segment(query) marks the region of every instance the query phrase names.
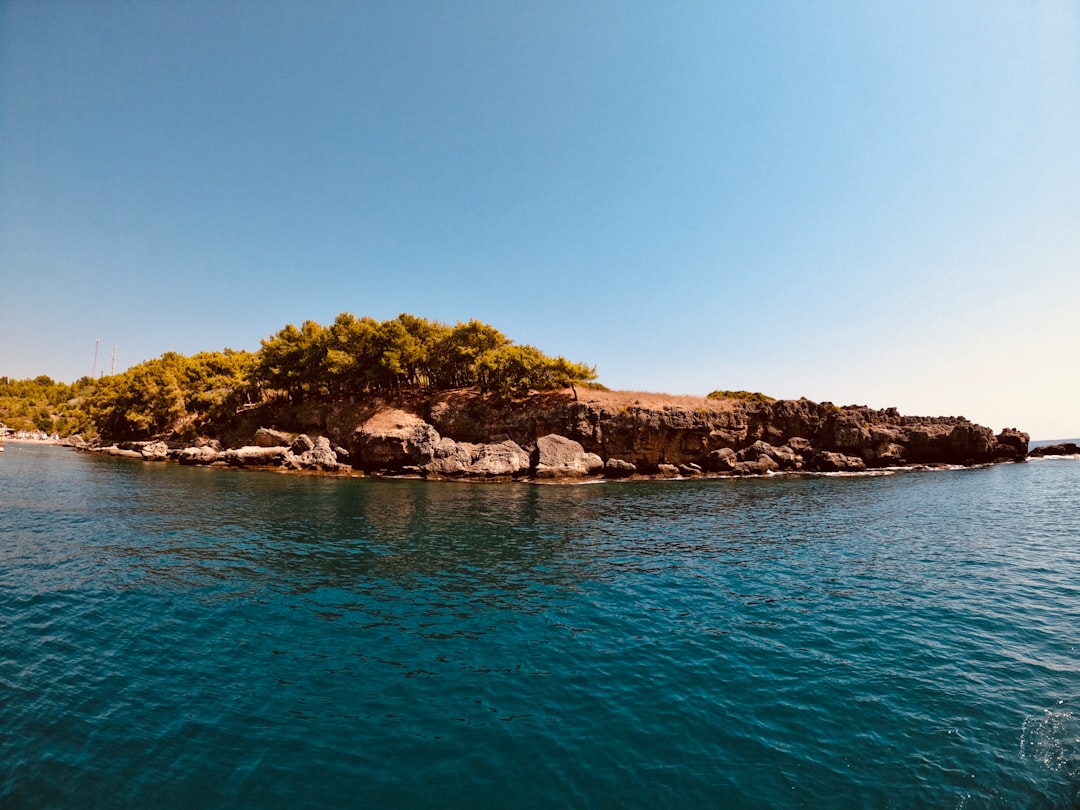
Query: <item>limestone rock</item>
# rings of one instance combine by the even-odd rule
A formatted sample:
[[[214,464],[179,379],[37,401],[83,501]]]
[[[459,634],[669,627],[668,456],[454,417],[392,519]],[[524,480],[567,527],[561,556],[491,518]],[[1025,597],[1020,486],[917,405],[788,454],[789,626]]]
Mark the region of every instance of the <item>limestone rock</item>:
[[[313,440],[305,435],[300,435],[292,444],[282,461],[282,465],[285,469],[298,470],[318,470],[330,472],[340,471],[345,466],[339,463],[337,455],[332,448],[329,439],[321,436]]]
[[[605,466],[602,460],[596,453],[587,453],[579,442],[554,434],[549,434],[538,439],[532,455],[534,474],[538,478],[586,477],[597,473]]]
[[[165,441],[149,442],[141,448],[140,452],[143,458],[147,460],[163,461],[169,457],[169,446]]]
[[[311,450],[315,447],[315,442],[306,434],[300,434],[294,439],[290,445],[290,452],[298,456]]]
[[[281,446],[262,447],[258,446],[246,446],[227,450],[221,454],[221,459],[230,466],[249,467],[266,467],[279,466],[284,459],[287,452],[287,447]]]
[[[738,459],[735,451],[728,447],[724,447],[710,452],[705,460],[705,469],[715,472],[731,472],[735,470]]]
[[[625,478],[634,475],[637,471],[637,467],[633,463],[620,459],[610,458],[605,462],[604,469],[604,475],[609,478]]]
[[[905,463],[907,450],[901,445],[896,443],[886,441],[865,449],[866,459],[877,466],[900,466]]]
[[[515,476],[525,473],[530,469],[531,463],[530,455],[516,443],[508,439],[502,442],[482,445],[478,448],[474,456],[469,470],[469,474],[484,477],[502,477]]]
[[[466,475],[472,464],[474,449],[478,446],[468,443],[455,441],[442,436],[433,446],[431,460],[424,465],[422,471],[437,477],[454,477]]]
[[[787,440],[785,446],[789,448],[797,454],[807,453],[812,449],[812,445],[810,441],[801,437],[792,437]]]
[[[129,449],[115,445],[101,449],[102,454],[126,458],[145,459],[140,450]]]
[[[867,469],[865,461],[860,458],[839,453],[814,449],[806,460],[806,469],[821,472],[861,472]]]
[[[180,450],[177,456],[179,463],[187,465],[208,465],[218,461],[221,454],[219,450],[210,445],[188,447]]]
[[[265,428],[260,428],[255,432],[254,439],[254,446],[266,448],[275,447],[288,447],[291,442],[291,438],[289,434],[276,430]]]
[[[359,426],[353,434],[350,452],[354,465],[367,469],[399,470],[408,466],[422,467],[435,459],[435,449],[441,437],[435,429],[416,415],[397,409],[387,409],[378,413]]]
[[[789,446],[774,446],[762,440],[758,440],[754,444],[738,453],[738,460],[743,461],[758,462],[765,458],[773,463],[764,465],[770,470],[778,469],[791,470],[799,468],[802,462],[801,457]]]

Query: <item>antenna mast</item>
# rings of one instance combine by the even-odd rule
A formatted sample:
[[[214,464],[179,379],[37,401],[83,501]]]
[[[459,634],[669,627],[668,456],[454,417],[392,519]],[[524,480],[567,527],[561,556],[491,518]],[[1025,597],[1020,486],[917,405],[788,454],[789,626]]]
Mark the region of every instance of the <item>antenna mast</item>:
[[[114,345],[112,352],[110,371],[110,375],[115,375],[116,359],[116,353],[117,347]]]
[[[94,355],[92,368],[91,379],[96,378],[97,374],[97,365],[99,350],[100,343],[100,339],[96,339],[95,344]]]

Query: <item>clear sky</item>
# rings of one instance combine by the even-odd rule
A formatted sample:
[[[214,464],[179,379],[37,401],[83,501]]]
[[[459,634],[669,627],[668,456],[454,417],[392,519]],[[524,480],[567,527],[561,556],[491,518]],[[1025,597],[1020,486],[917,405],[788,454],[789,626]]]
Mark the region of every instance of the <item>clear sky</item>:
[[[72,380],[92,372],[95,340],[102,342],[97,369],[108,372],[115,345],[118,371],[167,351],[250,349],[288,323],[329,322],[342,311],[384,319],[406,312],[451,324],[478,317],[519,342],[594,365],[609,388],[703,395],[720,387],[933,415],[962,415],[996,429],[1016,425],[1038,439],[1080,436],[1080,6],[1073,0],[670,2],[623,0],[315,2],[0,0],[0,375]]]

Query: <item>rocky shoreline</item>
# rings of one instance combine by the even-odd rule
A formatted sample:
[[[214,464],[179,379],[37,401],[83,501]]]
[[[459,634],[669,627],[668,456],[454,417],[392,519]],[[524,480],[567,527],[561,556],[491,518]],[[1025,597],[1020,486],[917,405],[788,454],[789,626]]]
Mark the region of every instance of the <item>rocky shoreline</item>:
[[[1028,457],[1028,435],[1012,428],[998,433],[960,417],[910,417],[896,411],[795,400],[760,402],[589,391],[581,402],[568,391],[504,402],[462,389],[428,396],[415,394],[390,401],[378,399],[313,400],[256,412],[221,436],[186,442],[169,439],[120,442],[81,448],[111,455],[192,465],[264,469],[342,475],[379,475],[479,481],[556,481],[841,472],[857,473],[886,468],[971,465],[1023,461]]]

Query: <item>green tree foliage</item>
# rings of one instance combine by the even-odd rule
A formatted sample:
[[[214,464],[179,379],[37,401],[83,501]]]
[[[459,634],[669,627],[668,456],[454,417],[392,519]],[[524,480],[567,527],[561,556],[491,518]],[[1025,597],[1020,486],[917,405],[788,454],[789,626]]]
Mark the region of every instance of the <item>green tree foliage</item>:
[[[707,399],[732,399],[752,402],[767,403],[776,401],[775,398],[771,397],[759,392],[751,392],[743,390],[736,391],[716,390],[707,395]]]
[[[328,328],[309,321],[300,328],[290,325],[263,341],[253,373],[255,386],[267,391],[281,391],[295,400],[314,395],[393,394],[405,389],[427,388],[440,390],[472,387],[504,397],[520,396],[531,390],[562,388],[595,379],[595,369],[560,358],[548,358],[532,346],[518,346],[495,328],[475,319],[452,327],[406,313],[385,322],[342,312]]]
[[[140,439],[172,435],[191,436],[235,416],[246,407],[284,396],[295,402],[311,397],[367,395],[393,395],[405,389],[444,389],[473,387],[503,399],[520,397],[532,390],[551,390],[588,383],[596,377],[595,368],[546,355],[530,345],[516,345],[494,327],[474,319],[452,326],[407,314],[385,321],[342,313],[327,327],[308,319],[299,328],[290,324],[262,341],[258,353],[238,351],[204,352],[189,357],[171,352],[96,381],[85,378],[72,387],[44,377],[22,382],[0,378],[0,419],[17,428],[50,427],[69,433],[97,430],[106,439]]]
[[[45,374],[33,379],[15,380],[0,376],[0,422],[15,430],[39,430],[64,436],[87,432],[90,428],[90,415],[85,406],[85,397],[94,389],[94,383],[86,376],[73,384],[55,382]]]
[[[188,357],[172,352],[134,366],[123,373],[102,378],[90,401],[91,414],[100,433],[110,438],[140,439],[177,433],[192,434],[203,424],[224,415],[239,404],[239,398],[248,387],[255,362],[254,354],[227,349],[223,352],[205,352]]]

